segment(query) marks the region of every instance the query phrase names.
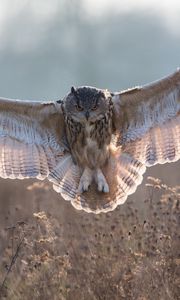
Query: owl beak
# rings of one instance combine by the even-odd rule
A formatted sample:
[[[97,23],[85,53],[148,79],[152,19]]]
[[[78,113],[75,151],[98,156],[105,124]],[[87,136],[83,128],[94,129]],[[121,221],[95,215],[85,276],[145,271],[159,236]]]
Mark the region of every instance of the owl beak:
[[[89,118],[89,111],[86,111],[85,116],[88,121]]]

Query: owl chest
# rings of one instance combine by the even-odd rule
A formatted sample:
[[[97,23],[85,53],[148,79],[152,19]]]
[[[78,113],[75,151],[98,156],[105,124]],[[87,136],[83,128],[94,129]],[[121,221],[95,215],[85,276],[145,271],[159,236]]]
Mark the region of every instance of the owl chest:
[[[95,168],[97,166],[102,165],[106,157],[106,148],[105,141],[101,142],[100,143],[99,136],[99,135],[95,128],[92,127],[94,126],[89,126],[87,125],[84,129],[82,136],[81,144],[81,148],[78,147],[77,152],[77,156],[80,164],[85,165],[86,165],[91,168]]]
[[[87,166],[91,168],[94,168],[102,166],[106,161],[109,155],[109,147],[111,136],[111,130],[110,130],[105,126],[104,125],[103,121],[92,125],[87,124],[86,126],[82,126],[79,128],[76,127],[76,134],[72,135],[71,136],[71,148],[73,156],[75,160],[78,164],[84,166],[82,167]]]

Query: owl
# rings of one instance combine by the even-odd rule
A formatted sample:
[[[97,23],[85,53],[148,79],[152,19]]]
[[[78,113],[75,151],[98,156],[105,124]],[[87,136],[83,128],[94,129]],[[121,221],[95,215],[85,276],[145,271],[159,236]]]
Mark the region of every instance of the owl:
[[[76,88],[72,87],[70,91],[62,100],[46,102],[15,100],[0,98],[0,177],[13,179],[36,178],[40,180],[48,179],[53,184],[53,188],[66,200],[70,201],[75,208],[90,213],[96,213],[112,211],[119,205],[124,203],[128,195],[134,193],[137,187],[141,182],[146,168],[158,164],[177,161],[180,157],[180,70],[165,78],[142,87],[137,87],[119,92],[113,93],[105,89],[98,89],[94,87],[84,86]]]

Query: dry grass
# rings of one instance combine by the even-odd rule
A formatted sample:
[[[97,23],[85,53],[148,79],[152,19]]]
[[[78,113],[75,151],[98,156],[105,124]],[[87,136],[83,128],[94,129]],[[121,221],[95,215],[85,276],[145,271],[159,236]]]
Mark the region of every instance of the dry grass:
[[[78,300],[99,299],[118,299],[152,300],[160,299],[164,300],[168,299],[177,300],[180,294],[179,288],[180,284],[179,227],[178,219],[179,213],[180,189],[177,187],[171,188],[163,184],[159,179],[149,178],[147,189],[147,196],[144,200],[143,209],[136,209],[129,200],[126,204],[126,210],[119,206],[115,214],[111,213],[104,215],[93,216],[82,213],[75,231],[73,230],[74,222],[70,220],[64,225],[59,220],[44,212],[34,213],[33,217],[29,218],[27,223],[22,222],[16,223],[14,227],[8,228],[4,231],[4,249],[0,264],[0,283],[6,278],[1,291],[1,298],[14,300],[25,299],[56,299]],[[42,186],[30,186],[35,195]],[[18,244],[20,247],[12,265],[12,260],[18,249]],[[8,272],[10,265],[12,269]]]

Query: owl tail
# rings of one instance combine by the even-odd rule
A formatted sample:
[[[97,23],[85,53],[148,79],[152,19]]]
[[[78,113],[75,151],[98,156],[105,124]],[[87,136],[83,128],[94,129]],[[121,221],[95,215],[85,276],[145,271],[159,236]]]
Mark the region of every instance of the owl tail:
[[[105,213],[113,210],[119,205],[124,203],[129,195],[135,192],[137,186],[141,183],[143,178],[142,176],[146,169],[144,165],[137,160],[125,153],[120,153],[120,149],[117,153],[111,156],[106,166],[101,169],[106,179],[110,189],[109,193],[105,193],[97,191],[97,186],[94,182],[88,191],[78,196],[72,201],[72,205],[77,209],[82,209],[89,213],[93,213],[97,214],[103,212]]]
[[[80,194],[77,193],[80,178],[82,172],[78,166],[74,164],[72,159],[69,154],[60,162],[50,175],[48,179],[54,183],[53,187],[57,192],[61,193],[63,198],[70,201],[75,208],[79,210],[83,210],[89,213],[93,213],[97,214],[103,212],[105,213],[114,210],[118,205],[123,204],[126,200],[128,195],[134,193],[137,187],[142,181],[143,178],[142,175],[145,171],[145,166],[135,159],[130,156],[129,154],[123,153],[119,150],[117,152],[112,154],[109,160],[107,165],[102,168],[102,171],[108,183],[110,191],[107,193],[99,192],[97,189],[97,185],[93,182],[87,192]]]

